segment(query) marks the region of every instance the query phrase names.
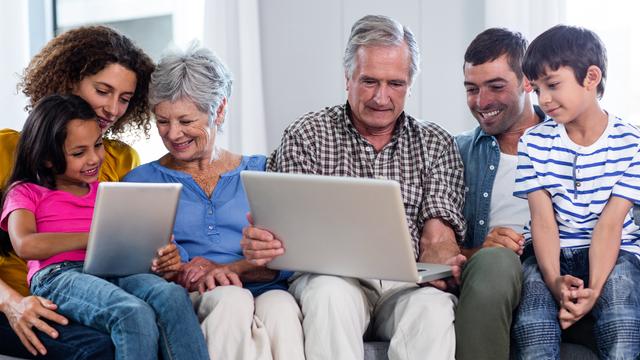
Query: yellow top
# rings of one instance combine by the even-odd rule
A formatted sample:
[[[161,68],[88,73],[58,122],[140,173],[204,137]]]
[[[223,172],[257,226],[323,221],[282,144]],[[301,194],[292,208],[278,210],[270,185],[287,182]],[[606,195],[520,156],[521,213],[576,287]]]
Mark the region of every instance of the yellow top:
[[[141,164],[139,156],[133,148],[126,144],[118,140],[104,139],[105,159],[100,170],[99,181],[119,181],[131,170]],[[10,253],[10,255],[5,257],[0,256],[0,278],[10,286],[22,294],[27,296],[28,292],[26,281],[27,270],[25,261],[17,257],[14,253]],[[0,132],[0,189],[5,189],[15,161],[15,152],[20,135],[20,133],[11,129],[2,129]]]

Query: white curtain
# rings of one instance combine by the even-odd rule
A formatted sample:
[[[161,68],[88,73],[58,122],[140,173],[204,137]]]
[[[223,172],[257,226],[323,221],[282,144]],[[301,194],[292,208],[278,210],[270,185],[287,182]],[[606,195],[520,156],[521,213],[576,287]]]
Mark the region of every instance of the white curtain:
[[[547,29],[555,25],[566,21],[566,0],[561,0],[485,0],[485,22],[486,28],[493,27],[505,27],[512,30],[521,32],[530,42],[538,35]]]
[[[232,71],[234,82],[227,115],[222,134],[218,138],[220,145],[240,154],[264,154],[268,151],[267,146],[262,76],[259,12],[258,0],[213,0],[205,2],[205,10],[203,44],[216,52]]]
[[[1,55],[0,60],[0,108],[3,114],[0,118],[0,128],[7,128],[21,129],[27,114],[23,110],[27,100],[21,93],[17,94],[16,85],[19,79],[19,75],[28,63],[29,59],[29,37],[28,14],[28,1],[0,1],[0,51]]]

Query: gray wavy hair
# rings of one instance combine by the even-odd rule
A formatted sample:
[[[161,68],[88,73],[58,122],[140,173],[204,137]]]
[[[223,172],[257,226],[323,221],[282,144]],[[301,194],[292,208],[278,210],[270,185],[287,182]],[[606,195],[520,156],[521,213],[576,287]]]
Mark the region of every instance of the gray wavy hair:
[[[209,114],[209,126],[213,126],[216,116],[216,112],[224,98],[229,98],[231,94],[232,82],[232,76],[225,64],[209,49],[201,47],[198,42],[193,42],[185,51],[174,49],[163,55],[151,76],[149,95],[149,101],[152,111],[159,102],[168,101],[173,102],[183,99],[187,99],[193,102],[198,110]]]
[[[401,45],[403,41],[407,44],[410,54],[410,61],[409,76],[411,84],[420,70],[420,51],[414,36],[410,29],[391,18],[379,15],[367,15],[360,19],[353,25],[349,39],[346,48],[343,63],[347,75],[350,79],[356,66],[356,53],[361,46],[392,46]]]

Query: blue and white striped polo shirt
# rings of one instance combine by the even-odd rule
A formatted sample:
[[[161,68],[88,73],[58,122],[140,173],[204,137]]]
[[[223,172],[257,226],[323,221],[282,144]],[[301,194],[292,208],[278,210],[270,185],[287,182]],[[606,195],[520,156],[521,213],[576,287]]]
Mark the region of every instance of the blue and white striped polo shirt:
[[[528,193],[541,189],[545,190],[551,195],[556,219],[558,225],[561,248],[584,248],[590,245],[593,230],[610,196],[617,196],[627,199],[635,204],[640,203],[640,130],[616,117],[609,115],[607,128],[598,140],[590,146],[579,146],[570,139],[564,126],[549,119],[530,129],[521,138],[518,145],[518,163],[514,196],[526,198]],[[625,217],[622,232],[621,249],[640,255],[640,228],[634,224],[632,211]],[[530,233],[528,227],[525,231],[525,240],[530,241]]]

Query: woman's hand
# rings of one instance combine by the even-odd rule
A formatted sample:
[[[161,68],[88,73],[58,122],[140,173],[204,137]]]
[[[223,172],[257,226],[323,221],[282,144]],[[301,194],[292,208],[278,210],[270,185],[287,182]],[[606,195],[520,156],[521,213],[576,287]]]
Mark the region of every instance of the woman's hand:
[[[48,352],[34,331],[34,328],[43,332],[54,339],[58,337],[58,332],[44,321],[41,319],[46,319],[62,325],[67,325],[68,321],[65,317],[55,312],[57,305],[50,301],[41,297],[35,296],[22,297],[17,294],[5,302],[2,309],[8,320],[12,328],[28,351],[35,356],[39,353],[44,355]]]
[[[157,250],[157,256],[153,258],[151,269],[152,271],[168,280],[173,279],[177,276],[182,267],[181,259],[179,251],[173,240],[173,235],[170,242],[170,243]]]
[[[226,286],[231,285],[235,286],[242,287],[242,283],[238,274],[232,271],[229,267],[222,265],[218,265],[213,267],[198,281],[197,285],[197,289],[200,294],[213,289],[218,286]]]
[[[197,256],[188,262],[182,265],[181,271],[180,271],[176,282],[183,286],[189,291],[197,291],[197,283],[213,266],[217,265],[203,257]]]

